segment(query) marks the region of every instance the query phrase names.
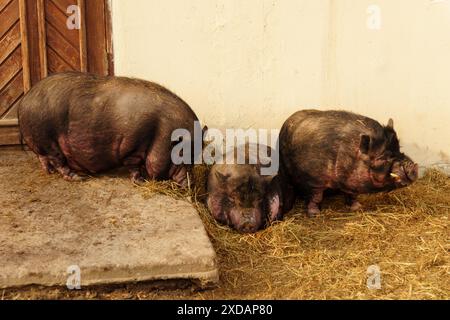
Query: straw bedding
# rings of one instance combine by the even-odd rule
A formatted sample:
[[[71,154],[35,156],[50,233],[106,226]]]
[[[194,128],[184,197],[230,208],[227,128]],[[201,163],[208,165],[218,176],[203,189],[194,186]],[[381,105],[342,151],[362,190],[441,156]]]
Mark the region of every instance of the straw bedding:
[[[450,241],[449,223],[450,203],[450,178],[436,170],[429,170],[424,177],[410,187],[385,194],[365,195],[359,200],[364,206],[364,212],[350,213],[339,196],[324,200],[322,213],[314,219],[306,218],[304,204],[299,200],[294,209],[282,221],[256,234],[242,235],[215,222],[201,200],[204,196],[207,167],[201,166],[195,168],[190,182],[196,181],[196,187],[181,189],[170,182],[149,182],[138,190],[149,197],[156,192],[191,201],[198,210],[217,253],[221,280],[219,287],[204,291],[197,291],[188,286],[180,290],[180,282],[173,288],[158,289],[152,284],[133,284],[110,287],[87,288],[77,292],[69,292],[63,288],[32,288],[3,292],[3,298],[63,298],[134,299],[450,299],[450,263],[449,259]],[[367,268],[375,264],[381,269],[381,290],[371,290],[367,288]]]

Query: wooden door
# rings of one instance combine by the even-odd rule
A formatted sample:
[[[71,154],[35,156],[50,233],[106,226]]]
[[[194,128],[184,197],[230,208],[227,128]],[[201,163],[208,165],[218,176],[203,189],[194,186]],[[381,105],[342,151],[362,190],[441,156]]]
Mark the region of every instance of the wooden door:
[[[25,92],[29,90],[31,85],[29,70],[29,62],[27,58],[29,55],[25,21],[26,9],[24,0],[0,0],[0,126],[0,144],[18,144],[16,105]]]
[[[41,79],[53,73],[72,70],[95,73],[104,75],[113,74],[110,16],[107,0],[0,0],[0,145],[11,145],[19,143],[19,138],[17,122],[17,105],[23,95],[35,84]]]

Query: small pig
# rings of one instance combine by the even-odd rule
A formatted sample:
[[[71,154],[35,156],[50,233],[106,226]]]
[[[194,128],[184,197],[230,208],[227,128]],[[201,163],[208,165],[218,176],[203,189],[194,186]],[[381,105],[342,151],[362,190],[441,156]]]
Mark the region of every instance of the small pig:
[[[280,133],[280,150],[281,164],[292,184],[303,194],[307,197],[307,210],[309,217],[319,213],[324,191],[333,190],[344,193],[346,197],[346,202],[353,212],[361,209],[361,205],[357,200],[357,195],[361,194],[388,191],[409,185],[418,178],[418,165],[400,151],[400,144],[391,118],[385,127],[372,119],[349,112],[341,111],[328,111],[304,110],[294,114],[285,122]]]
[[[19,125],[22,138],[33,152],[38,156],[44,170],[49,173],[59,172],[65,180],[76,181],[82,178],[75,172],[96,173],[123,166],[129,168],[132,180],[137,183],[142,183],[147,175],[150,179],[164,179],[171,178],[183,186],[186,181],[186,173],[188,168],[184,165],[174,165],[171,161],[171,151],[174,145],[170,138],[174,129],[187,129],[193,137],[197,117],[190,107],[181,99],[160,85],[142,80],[120,77],[106,77],[74,72],[68,72],[53,75],[41,81],[24,96],[18,108]]]
[[[248,155],[249,151],[246,155],[246,164],[214,164],[210,171],[207,183],[208,198],[207,199],[207,205],[212,214],[217,221],[233,228],[242,233],[253,233],[265,227],[266,225],[283,218],[284,213],[292,209],[294,203],[295,197],[293,189],[289,184],[284,183],[281,175],[265,176],[260,173],[263,166],[259,160],[252,162],[248,160],[251,158],[258,159],[255,154]],[[237,153],[237,148],[233,152]]]

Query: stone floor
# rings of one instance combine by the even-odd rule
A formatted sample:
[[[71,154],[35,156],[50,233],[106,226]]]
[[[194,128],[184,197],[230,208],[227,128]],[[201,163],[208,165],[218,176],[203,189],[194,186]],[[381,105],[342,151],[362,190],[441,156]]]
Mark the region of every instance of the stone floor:
[[[141,191],[128,180],[127,176],[119,173],[92,178],[87,181],[74,183],[66,182],[57,175],[48,175],[41,171],[37,160],[32,153],[14,150],[0,150],[0,288],[18,287],[33,284],[52,286],[57,285],[76,284],[79,273],[82,286],[97,284],[122,283],[150,280],[189,279],[202,286],[211,286],[219,280],[215,252],[196,211],[190,203],[159,195],[144,198]]]

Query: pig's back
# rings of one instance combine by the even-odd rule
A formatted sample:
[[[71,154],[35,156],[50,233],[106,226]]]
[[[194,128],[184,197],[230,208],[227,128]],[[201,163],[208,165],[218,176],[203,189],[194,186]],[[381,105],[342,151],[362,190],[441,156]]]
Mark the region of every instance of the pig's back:
[[[72,159],[84,170],[96,172],[119,166],[124,157],[138,149],[146,151],[147,147],[156,137],[164,132],[164,138],[170,137],[170,133],[176,128],[193,127],[196,116],[187,104],[168,90],[156,84],[141,80],[117,77],[105,77],[73,72],[53,75],[39,82],[23,99],[19,107],[19,123],[22,134],[27,142],[31,141],[37,148],[57,143],[67,158]]]
[[[74,72],[68,72],[53,75],[39,82],[23,99],[19,108],[20,118],[38,123],[50,122],[52,127],[64,131],[69,123],[81,120],[85,122],[84,128],[89,129],[91,125],[97,125],[101,122],[105,125],[125,124],[138,119],[142,122],[158,119],[175,121],[185,118],[196,119],[195,114],[186,103],[174,94],[160,85],[142,80],[119,77],[106,77]]]
[[[324,186],[332,188],[336,179],[336,170],[338,162],[351,163],[353,157],[357,155],[361,135],[366,134],[372,136],[383,136],[383,128],[379,123],[369,118],[346,111],[330,111],[304,110],[296,113],[286,121],[280,133],[280,147],[282,164],[291,175],[294,182],[300,184],[306,181],[312,186]]]

